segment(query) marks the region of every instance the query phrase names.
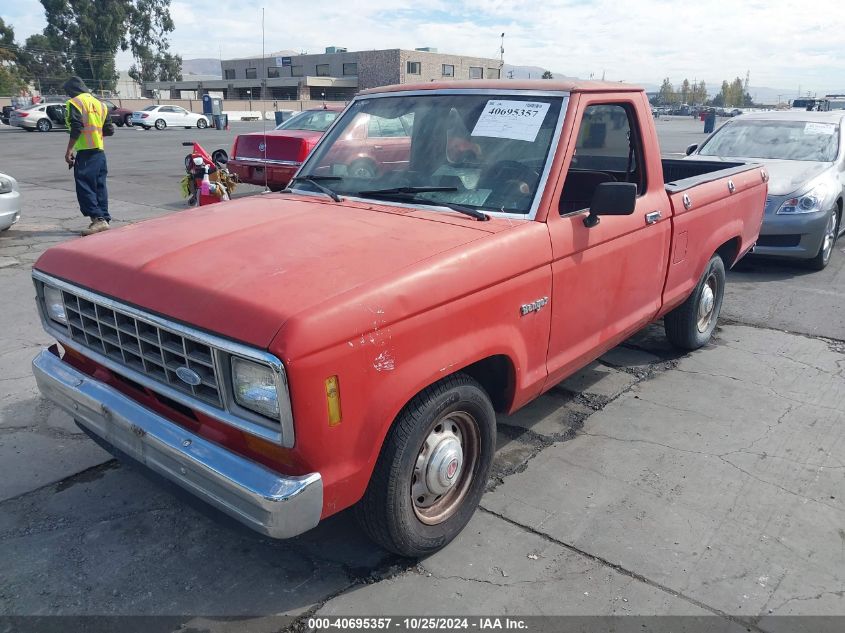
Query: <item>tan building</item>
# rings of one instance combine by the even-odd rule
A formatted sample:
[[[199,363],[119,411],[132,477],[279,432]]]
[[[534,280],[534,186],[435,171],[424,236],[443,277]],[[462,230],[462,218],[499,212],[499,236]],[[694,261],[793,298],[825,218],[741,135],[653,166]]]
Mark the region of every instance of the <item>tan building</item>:
[[[222,93],[226,99],[300,100],[349,100],[360,90],[385,85],[418,82],[500,78],[500,60],[439,53],[429,48],[412,50],[394,49],[350,52],[342,48],[330,47],[322,54],[293,54],[288,50],[257,57],[221,60],[222,79],[169,82],[148,82],[144,84],[145,90],[170,91],[170,98],[183,98],[183,91],[196,98],[208,93]]]

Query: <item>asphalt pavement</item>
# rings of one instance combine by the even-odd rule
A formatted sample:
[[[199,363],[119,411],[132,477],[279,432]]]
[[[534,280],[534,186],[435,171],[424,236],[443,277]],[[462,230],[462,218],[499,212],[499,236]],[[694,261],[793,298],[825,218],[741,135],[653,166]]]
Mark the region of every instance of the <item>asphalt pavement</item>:
[[[494,472],[480,510],[456,542],[422,562],[396,558],[370,544],[345,512],[295,540],[274,541],[258,536],[112,460],[37,392],[28,362],[49,340],[38,323],[29,274],[32,263],[49,245],[72,238],[86,224],[76,205],[71,176],[63,162],[65,133],[29,133],[0,126],[0,171],[17,177],[24,195],[23,219],[0,237],[0,562],[0,616],[67,615],[169,615],[173,620],[149,624],[147,630],[305,630],[310,616],[463,614],[697,616],[713,630],[797,630],[784,615],[845,615],[845,321],[845,254],[840,244],[830,266],[821,273],[774,261],[749,260],[730,273],[721,324],[711,345],[689,355],[669,349],[659,324],[654,324],[513,416],[501,416]],[[228,148],[237,132],[261,130],[261,123],[233,123],[230,131],[120,129],[108,142],[110,202],[117,227],[184,209],[179,190],[186,141],[200,141],[207,149]],[[701,122],[680,117],[656,122],[664,155],[682,155],[685,147],[704,138]],[[258,187],[242,186],[237,195],[261,195]],[[0,617],[0,632],[22,628]],[[816,621],[808,630],[824,630],[825,623]],[[222,617],[237,617],[235,629]]]

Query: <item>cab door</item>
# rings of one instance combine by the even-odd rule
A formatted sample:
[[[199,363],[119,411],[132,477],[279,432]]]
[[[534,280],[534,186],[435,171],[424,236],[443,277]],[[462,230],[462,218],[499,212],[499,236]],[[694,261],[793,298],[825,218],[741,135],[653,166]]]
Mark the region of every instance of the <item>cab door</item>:
[[[655,137],[652,122],[638,120],[637,114],[646,104],[642,93],[612,94],[586,94],[581,96],[567,153],[571,158],[562,175],[563,183],[549,213],[548,221],[553,255],[552,273],[553,277],[552,318],[547,366],[549,374],[547,386],[556,383],[623,340],[654,318],[660,307],[671,236],[671,208],[663,187],[661,162],[655,143],[649,143],[649,153],[642,139]],[[603,182],[634,182],[637,186],[636,210],[631,215],[601,216],[599,224],[588,228],[584,222],[594,191]]]

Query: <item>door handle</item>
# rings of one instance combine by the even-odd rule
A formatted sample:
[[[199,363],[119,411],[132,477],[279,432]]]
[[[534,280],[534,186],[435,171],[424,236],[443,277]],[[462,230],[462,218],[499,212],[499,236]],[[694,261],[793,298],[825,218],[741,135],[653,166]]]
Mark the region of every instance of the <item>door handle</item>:
[[[379,150],[383,149],[383,146],[381,145],[374,145],[373,148],[375,150]]]
[[[647,225],[655,224],[657,222],[661,219],[661,211],[653,211],[645,214],[645,221]]]

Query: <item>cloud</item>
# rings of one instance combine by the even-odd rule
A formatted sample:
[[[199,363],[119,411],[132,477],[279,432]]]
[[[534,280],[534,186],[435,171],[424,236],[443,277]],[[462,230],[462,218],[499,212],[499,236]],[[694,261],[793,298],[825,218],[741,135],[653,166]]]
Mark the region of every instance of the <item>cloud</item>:
[[[845,89],[845,14],[837,0],[817,0],[811,4],[797,0],[679,2],[675,0],[461,0],[429,0],[423,9],[409,9],[406,0],[252,0],[216,3],[213,12],[187,0],[173,0],[171,10],[177,29],[171,36],[172,48],[185,57],[243,57],[261,52],[261,7],[265,7],[265,51],[288,49],[318,52],[331,45],[344,46],[351,50],[382,48],[433,46],[444,52],[493,57],[498,55],[500,33],[505,32],[505,62],[512,64],[541,66],[563,74],[586,77],[593,73],[615,80],[658,83],[667,75],[674,82],[696,78],[714,86],[750,71],[752,84],[825,91]],[[18,16],[43,12],[37,0],[17,0]],[[12,15],[10,20],[16,27],[21,40],[27,35]],[[119,64],[129,65],[121,55]]]

